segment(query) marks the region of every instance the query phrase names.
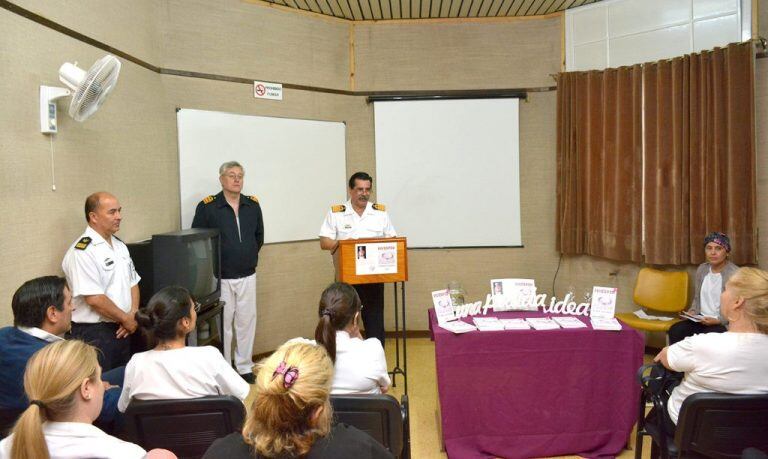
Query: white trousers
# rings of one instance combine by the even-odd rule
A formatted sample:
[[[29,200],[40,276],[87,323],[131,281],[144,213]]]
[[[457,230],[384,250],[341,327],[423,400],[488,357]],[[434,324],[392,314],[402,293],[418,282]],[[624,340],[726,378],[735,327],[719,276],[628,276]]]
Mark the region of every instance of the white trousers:
[[[256,302],[256,273],[247,277],[238,279],[221,279],[221,300],[225,302],[223,313],[223,344],[225,361],[232,362],[232,353],[233,329],[236,336],[234,363],[236,371],[240,374],[252,373],[253,363],[252,359],[257,319]]]

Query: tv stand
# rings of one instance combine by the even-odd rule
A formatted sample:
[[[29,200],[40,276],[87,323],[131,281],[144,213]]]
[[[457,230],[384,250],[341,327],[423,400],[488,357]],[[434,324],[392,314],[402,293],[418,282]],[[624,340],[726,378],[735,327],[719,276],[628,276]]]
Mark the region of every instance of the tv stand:
[[[223,307],[226,303],[221,300],[217,301],[203,307],[197,314],[197,326],[195,332],[196,334],[201,323],[208,323],[210,326],[210,332],[207,338],[201,339],[198,334],[195,346],[202,346],[211,345],[217,348],[223,353]]]

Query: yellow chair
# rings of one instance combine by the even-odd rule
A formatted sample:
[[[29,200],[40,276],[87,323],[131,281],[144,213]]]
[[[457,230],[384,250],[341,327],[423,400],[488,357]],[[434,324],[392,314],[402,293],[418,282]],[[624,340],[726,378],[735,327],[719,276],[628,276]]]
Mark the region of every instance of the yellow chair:
[[[641,319],[633,313],[617,313],[615,317],[635,329],[654,332],[666,332],[674,323],[679,322],[678,313],[684,310],[688,303],[688,287],[689,277],[687,271],[678,271],[668,272],[645,267],[641,269],[636,280],[633,296],[633,301],[644,309],[650,315],[661,315],[674,317],[673,320],[666,321]]]

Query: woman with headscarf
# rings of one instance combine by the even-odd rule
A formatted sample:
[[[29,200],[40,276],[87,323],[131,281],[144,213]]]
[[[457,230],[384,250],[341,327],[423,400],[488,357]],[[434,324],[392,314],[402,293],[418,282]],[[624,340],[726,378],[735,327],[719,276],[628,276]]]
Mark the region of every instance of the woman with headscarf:
[[[727,258],[731,250],[730,240],[726,234],[719,232],[712,232],[705,237],[704,246],[706,261],[698,267],[695,278],[695,293],[691,308],[686,312],[690,315],[702,315],[701,323],[690,320],[683,320],[673,325],[668,332],[669,344],[674,344],[692,335],[702,333],[721,333],[726,331],[727,319],[720,313],[720,295],[725,290],[726,284],[733,274],[737,271],[738,267]]]

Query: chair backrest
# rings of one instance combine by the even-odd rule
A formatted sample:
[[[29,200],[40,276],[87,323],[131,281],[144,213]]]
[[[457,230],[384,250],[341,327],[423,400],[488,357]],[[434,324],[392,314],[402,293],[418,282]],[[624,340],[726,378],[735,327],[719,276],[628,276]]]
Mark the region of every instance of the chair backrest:
[[[124,439],[138,444],[147,450],[155,448],[164,448],[172,451],[180,458],[196,458],[201,457],[214,440],[241,430],[245,414],[245,407],[240,400],[232,396],[210,396],[195,399],[173,400],[132,400],[125,413],[124,426],[120,436]]]
[[[331,402],[336,420],[355,427],[367,433],[386,447],[396,457],[402,457],[404,442],[404,417],[399,403],[394,397],[384,394],[372,394],[368,395],[330,395]]]
[[[768,450],[768,394],[756,395],[737,395],[717,393],[697,393],[686,398],[682,404],[674,441],[683,457],[740,458],[743,450],[751,446],[764,451]]]
[[[648,309],[666,312],[680,312],[688,305],[688,287],[689,277],[687,271],[662,271],[646,267],[641,269],[637,277],[633,297],[635,303]]]

